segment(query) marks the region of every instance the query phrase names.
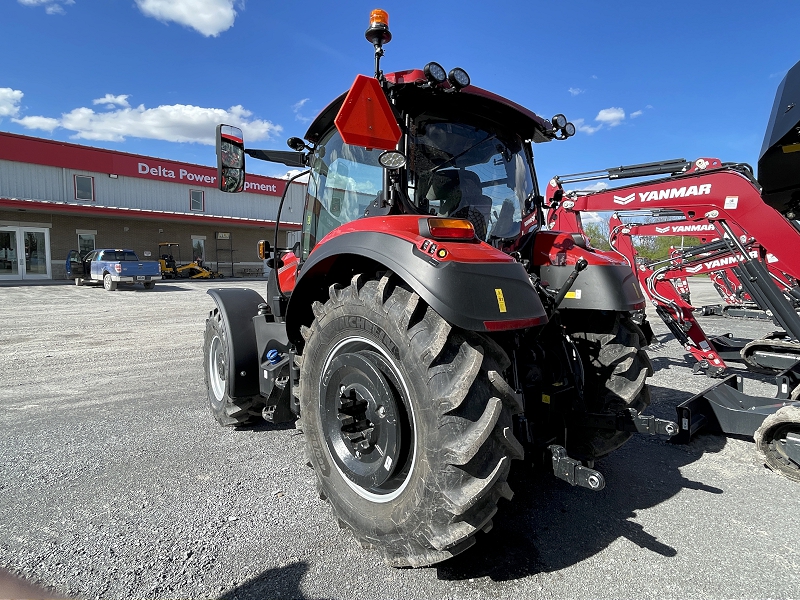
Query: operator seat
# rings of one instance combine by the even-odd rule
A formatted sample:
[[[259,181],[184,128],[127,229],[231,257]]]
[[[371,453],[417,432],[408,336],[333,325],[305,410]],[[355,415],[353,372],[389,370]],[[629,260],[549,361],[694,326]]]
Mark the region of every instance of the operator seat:
[[[464,169],[450,169],[436,172],[432,180],[432,188],[436,198],[440,200],[440,208],[439,213],[444,216],[467,219],[473,224],[477,236],[482,240],[486,239],[488,222],[492,206],[492,201],[490,197],[482,194],[481,180],[477,174]]]

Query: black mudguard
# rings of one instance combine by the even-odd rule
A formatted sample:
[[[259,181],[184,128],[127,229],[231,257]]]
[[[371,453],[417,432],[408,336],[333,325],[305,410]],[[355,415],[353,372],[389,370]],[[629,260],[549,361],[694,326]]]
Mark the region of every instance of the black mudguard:
[[[259,380],[260,363],[253,317],[257,315],[258,305],[266,303],[261,295],[251,289],[243,288],[219,288],[208,290],[208,294],[213,298],[221,314],[228,336],[228,366],[229,364],[228,393],[233,398],[260,395]]]
[[[644,308],[646,302],[635,275],[628,265],[589,265],[577,278],[560,306],[561,309],[578,309],[628,311],[634,311]],[[573,266],[541,266],[540,271],[541,279],[547,282],[552,290],[560,289],[573,270]]]
[[[477,262],[467,263],[437,260],[432,256],[419,250],[414,244],[404,239],[380,232],[356,232],[341,235],[316,248],[302,268],[287,309],[286,321],[288,338],[300,348],[303,344],[300,327],[311,323],[313,319],[312,304],[315,300],[323,302],[328,299],[328,287],[334,283],[348,283],[353,274],[371,271],[390,270],[399,276],[429,305],[448,322],[462,329],[473,331],[487,331],[486,321],[537,320],[541,325],[547,322],[546,312],[523,266],[516,262]]]

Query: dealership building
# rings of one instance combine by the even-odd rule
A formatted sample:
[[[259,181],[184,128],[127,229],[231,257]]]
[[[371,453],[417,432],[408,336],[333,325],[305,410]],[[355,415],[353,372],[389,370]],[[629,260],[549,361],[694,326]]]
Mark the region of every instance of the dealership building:
[[[285,180],[248,174],[244,193],[228,194],[217,190],[215,168],[0,132],[0,280],[65,279],[65,260],[70,250],[79,250],[82,254],[97,248],[132,248],[142,259],[155,260],[168,248],[176,261],[185,264],[200,258],[204,265],[229,277],[263,275],[263,265],[256,253],[258,239],[273,241],[278,205],[287,184]],[[298,240],[306,186],[293,182],[286,194],[278,240],[280,246],[291,246]]]

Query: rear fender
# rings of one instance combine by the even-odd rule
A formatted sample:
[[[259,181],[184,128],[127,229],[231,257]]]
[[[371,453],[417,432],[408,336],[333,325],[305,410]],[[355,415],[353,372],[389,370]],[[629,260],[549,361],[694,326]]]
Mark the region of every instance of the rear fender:
[[[339,235],[316,247],[302,267],[287,309],[286,320],[288,338],[301,349],[304,343],[299,327],[312,323],[314,317],[311,306],[314,301],[325,302],[328,298],[328,289],[331,284],[348,284],[356,273],[373,273],[390,270],[405,282],[430,306],[447,321],[457,327],[472,331],[493,331],[542,325],[547,322],[546,313],[525,269],[520,263],[511,260],[497,261],[495,248],[487,247],[493,258],[486,262],[480,262],[480,246],[471,243],[472,261],[440,260],[425,252],[413,241],[378,231],[358,231]],[[442,242],[439,248],[454,246],[454,242]],[[455,248],[448,256],[456,254]]]
[[[549,284],[550,289],[560,289],[574,269],[574,265],[582,258],[589,264],[579,275],[561,304],[561,309],[581,309],[627,311],[639,310],[645,307],[645,298],[634,273],[628,264],[623,260],[600,251],[585,247],[582,236],[570,233],[545,231],[536,233],[532,258],[542,280]]]
[[[259,368],[260,364],[254,320],[258,312],[258,306],[265,303],[261,295],[251,289],[243,288],[218,288],[208,290],[208,294],[214,299],[226,328],[228,339],[228,353],[227,360],[229,376],[227,381],[229,397],[259,396]]]

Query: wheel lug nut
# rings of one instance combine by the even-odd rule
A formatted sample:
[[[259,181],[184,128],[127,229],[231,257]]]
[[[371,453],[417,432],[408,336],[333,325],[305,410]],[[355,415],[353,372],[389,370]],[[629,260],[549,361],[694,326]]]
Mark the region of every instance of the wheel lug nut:
[[[362,455],[360,451],[356,450],[358,451],[355,451],[355,457],[360,459]]]
[[[384,406],[379,406],[376,412],[379,418],[384,418],[386,414],[386,410]]]

